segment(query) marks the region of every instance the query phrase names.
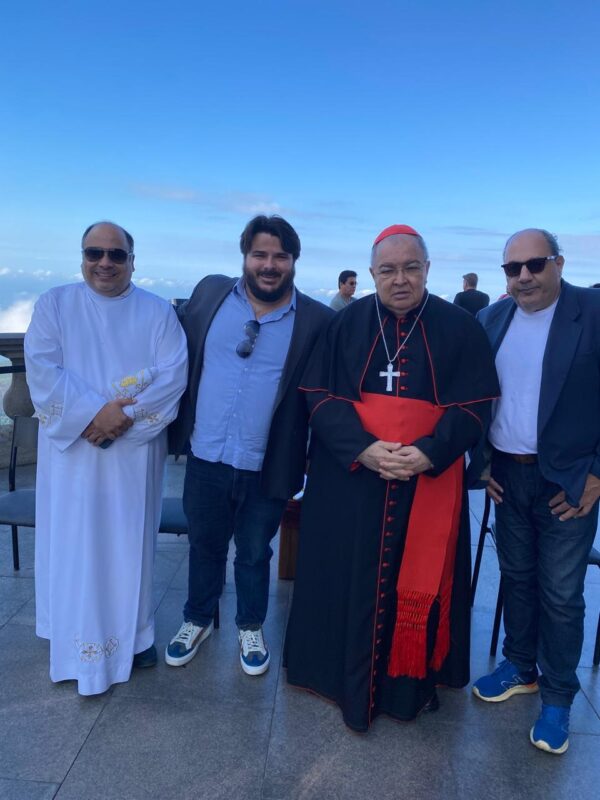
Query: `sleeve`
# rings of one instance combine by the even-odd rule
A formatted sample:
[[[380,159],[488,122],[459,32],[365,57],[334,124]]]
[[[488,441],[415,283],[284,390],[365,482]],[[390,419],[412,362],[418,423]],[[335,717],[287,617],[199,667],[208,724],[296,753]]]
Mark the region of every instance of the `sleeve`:
[[[438,476],[468,450],[474,447],[479,441],[488,425],[491,411],[491,401],[483,401],[465,406],[456,405],[448,408],[436,427],[432,435],[415,440],[413,444],[427,456],[434,467],[425,473],[433,477]]]
[[[324,392],[307,392],[307,402],[311,415],[309,423],[313,432],[332,454],[345,470],[357,469],[356,457],[365,449],[378,439],[365,430],[351,402],[334,398]]]
[[[36,413],[47,435],[61,452],[77,441],[83,431],[108,400],[73,372],[64,368],[61,329],[56,297],[50,292],[40,297],[36,303],[31,322],[25,337],[26,378]]]
[[[154,438],[176,417],[180,398],[187,384],[187,372],[188,362],[186,337],[174,310],[169,308],[157,338],[155,364],[148,368],[153,380],[141,391],[136,396],[137,404],[123,407],[124,412],[133,418],[135,424],[124,434],[124,438],[142,445]]]

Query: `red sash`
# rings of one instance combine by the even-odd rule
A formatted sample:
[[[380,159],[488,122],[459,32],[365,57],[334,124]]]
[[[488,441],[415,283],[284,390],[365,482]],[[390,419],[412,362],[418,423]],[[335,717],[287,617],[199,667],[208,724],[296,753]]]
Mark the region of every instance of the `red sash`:
[[[462,496],[463,456],[437,477],[419,475],[410,513],[402,562],[397,581],[397,609],[395,626],[387,673],[393,677],[403,676],[425,678],[429,667],[439,671],[450,649],[450,603]],[[410,444],[419,437],[431,435],[445,410],[426,401],[367,393],[362,393],[362,402],[353,403],[365,429],[382,440]],[[431,661],[427,664],[427,624],[432,606],[437,597],[440,603],[439,622]],[[383,513],[386,526],[387,507]]]

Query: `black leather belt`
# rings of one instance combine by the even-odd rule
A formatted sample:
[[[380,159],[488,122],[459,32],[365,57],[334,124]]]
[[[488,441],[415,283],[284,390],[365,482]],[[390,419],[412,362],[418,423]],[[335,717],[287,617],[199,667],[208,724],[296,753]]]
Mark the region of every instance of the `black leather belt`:
[[[495,453],[501,456],[509,458],[514,461],[521,464],[533,464],[537,463],[538,459],[537,454],[521,454],[509,453],[495,449]]]

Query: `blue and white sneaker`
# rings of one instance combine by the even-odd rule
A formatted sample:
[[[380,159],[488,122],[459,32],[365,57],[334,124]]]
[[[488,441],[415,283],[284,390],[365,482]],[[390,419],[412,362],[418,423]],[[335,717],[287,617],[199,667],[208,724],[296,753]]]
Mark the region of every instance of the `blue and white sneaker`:
[[[537,748],[553,754],[562,754],[568,749],[569,720],[570,708],[543,704],[541,714],[530,732],[530,741]]]
[[[262,627],[255,630],[245,629],[239,629],[240,656],[240,660],[243,671],[247,674],[253,676],[262,674],[268,670],[270,659],[270,655],[263,638]]]
[[[480,678],[473,684],[472,691],[478,698],[487,702],[501,702],[517,694],[530,694],[538,691],[537,672],[535,668],[526,672],[520,672],[518,668],[508,660],[503,660],[493,673]]]
[[[177,633],[171,640],[166,649],[165,656],[166,663],[171,666],[183,666],[193,659],[197,652],[200,645],[213,631],[213,623],[212,620],[208,626],[200,626],[196,625],[192,622],[184,622]]]

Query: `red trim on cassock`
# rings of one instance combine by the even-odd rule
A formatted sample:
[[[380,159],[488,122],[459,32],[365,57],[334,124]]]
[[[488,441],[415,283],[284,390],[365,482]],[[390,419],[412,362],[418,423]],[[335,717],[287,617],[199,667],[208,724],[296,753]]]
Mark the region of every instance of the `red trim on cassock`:
[[[424,474],[419,475],[410,513],[402,562],[397,581],[397,607],[395,627],[388,665],[388,674],[393,677],[406,676],[417,678],[426,678],[428,668],[439,670],[449,651],[450,641],[450,605],[462,493],[463,457],[461,457],[435,479]],[[363,392],[362,402],[353,404],[365,429],[382,440],[409,444],[420,437],[431,435],[446,410],[426,401]],[[432,659],[427,664],[427,624],[432,606],[437,597],[440,602],[440,615]]]

